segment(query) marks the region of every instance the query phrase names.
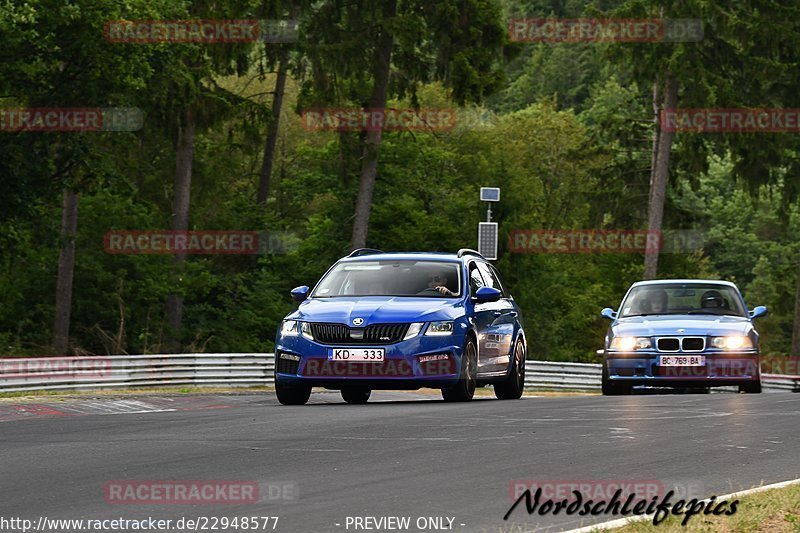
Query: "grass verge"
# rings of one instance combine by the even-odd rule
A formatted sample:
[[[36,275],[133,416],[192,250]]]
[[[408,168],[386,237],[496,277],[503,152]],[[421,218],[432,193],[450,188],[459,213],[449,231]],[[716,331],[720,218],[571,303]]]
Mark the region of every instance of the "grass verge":
[[[682,516],[670,516],[658,525],[653,525],[652,520],[635,522],[613,530],[616,533],[648,533],[652,532],[667,533],[717,532],[756,533],[800,533],[800,482],[789,486],[726,499],[730,501],[739,500],[736,513],[730,516],[696,515],[689,519],[687,526],[681,526]]]

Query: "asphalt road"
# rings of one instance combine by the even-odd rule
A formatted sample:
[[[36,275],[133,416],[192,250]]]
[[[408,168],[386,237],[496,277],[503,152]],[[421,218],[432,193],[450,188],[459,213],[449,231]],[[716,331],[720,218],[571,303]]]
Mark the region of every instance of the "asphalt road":
[[[513,503],[512,492],[519,483],[563,484],[582,483],[608,488],[612,482],[656,483],[683,488],[688,496],[706,497],[800,477],[800,394],[783,393],[601,397],[527,397],[517,401],[480,399],[467,404],[444,404],[436,394],[389,392],[375,393],[369,405],[344,405],[336,392],[315,393],[307,407],[281,407],[271,393],[176,396],[101,397],[20,405],[0,403],[0,518],[49,519],[170,519],[206,517],[279,516],[275,531],[393,531],[394,522],[355,521],[357,517],[410,517],[409,530],[483,531],[557,531],[616,518],[608,515],[589,517],[528,514],[521,504],[505,522],[503,517]],[[202,503],[165,503],[163,493],[133,491],[141,485],[190,484],[201,479],[205,483],[234,483]],[[224,501],[236,484],[258,494],[237,504]],[[419,518],[442,517],[438,523]]]

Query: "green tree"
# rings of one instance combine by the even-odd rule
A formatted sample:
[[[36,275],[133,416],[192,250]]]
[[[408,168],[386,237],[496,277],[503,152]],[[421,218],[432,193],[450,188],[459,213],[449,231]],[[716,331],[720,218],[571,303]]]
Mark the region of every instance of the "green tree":
[[[143,88],[152,71],[148,66],[149,53],[132,54],[109,45],[103,38],[104,21],[119,17],[120,5],[96,0],[84,0],[70,4],[48,0],[41,0],[20,5],[3,3],[0,19],[5,44],[0,62],[0,89],[4,102],[28,107],[75,107],[128,106],[135,92]],[[13,133],[5,149],[13,156],[0,164],[10,166],[0,171],[4,175],[16,177],[14,187],[22,192],[10,194],[10,202],[19,206],[19,200],[27,196],[29,183],[41,183],[41,176],[47,176],[39,192],[62,189],[63,203],[55,293],[52,348],[57,353],[68,353],[70,320],[79,191],[92,187],[99,179],[112,144],[107,134],[91,133]],[[127,7],[132,13],[151,14],[161,7],[158,3],[130,2]],[[37,152],[43,157],[15,167],[18,162]]]
[[[395,0],[382,0],[378,2],[360,1],[348,4],[333,1],[316,4],[305,34],[308,77],[303,86],[301,106],[338,105],[355,105],[367,109],[384,109],[389,98],[409,96],[414,104],[418,85],[435,79],[442,80],[456,102],[479,100],[497,89],[501,81],[501,56],[508,37],[497,3],[483,0],[457,0],[433,3],[416,1],[399,3]],[[362,133],[360,178],[351,241],[352,248],[363,247],[366,243],[378,165],[378,157],[382,136],[380,127]]]

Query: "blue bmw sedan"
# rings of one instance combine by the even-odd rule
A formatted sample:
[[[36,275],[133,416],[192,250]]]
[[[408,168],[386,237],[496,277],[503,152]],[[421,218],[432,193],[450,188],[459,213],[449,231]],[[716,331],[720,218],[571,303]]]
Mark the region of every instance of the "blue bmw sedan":
[[[633,283],[625,296],[618,311],[606,307],[600,314],[612,321],[607,333],[603,352],[602,391],[605,395],[629,394],[633,386],[680,387],[696,388],[706,392],[710,386],[738,386],[740,392],[761,393],[758,334],[752,320],[767,314],[767,308],[761,305],[749,311],[738,289],[732,282],[697,280],[658,280]]]
[[[359,249],[334,264],[311,291],[306,285],[291,290],[292,298],[301,303],[280,325],[275,344],[275,388],[281,404],[298,405],[308,402],[312,386],[338,390],[347,403],[366,403],[373,389],[399,389],[440,388],[445,401],[469,401],[477,387],[492,384],[499,399],[516,399],[522,396],[525,375],[526,339],[519,308],[503,283],[496,268],[476,251],[464,249],[455,254],[425,253],[386,253],[370,249]]]

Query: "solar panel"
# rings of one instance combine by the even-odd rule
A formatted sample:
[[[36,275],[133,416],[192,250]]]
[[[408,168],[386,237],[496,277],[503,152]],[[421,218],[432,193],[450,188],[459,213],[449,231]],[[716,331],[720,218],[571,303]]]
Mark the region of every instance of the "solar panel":
[[[493,260],[497,260],[498,238],[498,223],[492,222],[480,222],[478,230],[478,252],[482,254],[486,259]]]
[[[500,188],[492,187],[480,187],[480,197],[481,201],[494,202],[499,202],[500,198]]]

